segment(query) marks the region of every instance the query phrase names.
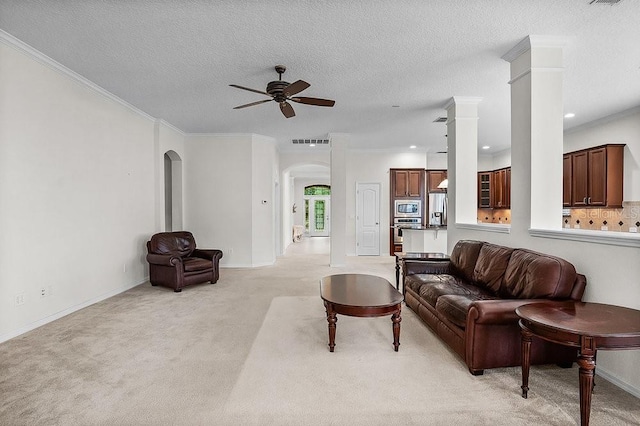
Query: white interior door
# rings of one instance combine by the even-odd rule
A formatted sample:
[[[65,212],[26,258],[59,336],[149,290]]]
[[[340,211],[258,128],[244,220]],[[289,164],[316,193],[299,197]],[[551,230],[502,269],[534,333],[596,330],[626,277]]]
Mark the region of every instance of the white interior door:
[[[316,236],[330,236],[330,219],[329,215],[330,211],[330,197],[326,196],[308,196],[307,212],[306,210],[309,236],[313,237]]]
[[[380,255],[380,207],[379,203],[380,187],[380,183],[357,183],[356,216],[356,255],[369,255],[376,256]]]

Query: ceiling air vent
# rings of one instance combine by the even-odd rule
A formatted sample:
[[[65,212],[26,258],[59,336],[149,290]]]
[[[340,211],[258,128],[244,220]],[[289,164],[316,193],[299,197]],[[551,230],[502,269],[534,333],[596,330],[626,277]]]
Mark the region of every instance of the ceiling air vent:
[[[328,145],[330,140],[326,139],[292,139],[292,143],[298,145],[308,145],[312,144],[319,145]]]
[[[434,123],[443,123],[447,121],[447,117],[438,117],[435,121],[434,119]]]
[[[588,4],[604,4],[613,6],[614,5],[620,2],[622,0],[593,0]]]

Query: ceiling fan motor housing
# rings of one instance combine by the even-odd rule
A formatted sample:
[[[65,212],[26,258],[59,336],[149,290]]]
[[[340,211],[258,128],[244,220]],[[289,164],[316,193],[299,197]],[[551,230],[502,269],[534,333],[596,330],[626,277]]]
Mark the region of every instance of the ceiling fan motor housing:
[[[285,88],[291,83],[281,80],[276,81],[272,81],[267,84],[266,92],[273,97],[276,102],[282,102],[286,100],[286,95],[285,97],[284,92]]]

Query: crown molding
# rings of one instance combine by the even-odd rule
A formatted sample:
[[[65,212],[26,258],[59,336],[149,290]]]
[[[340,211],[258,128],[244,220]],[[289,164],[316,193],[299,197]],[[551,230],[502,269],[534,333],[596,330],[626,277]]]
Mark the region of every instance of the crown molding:
[[[185,137],[183,136],[189,135],[175,126],[168,122],[163,119],[157,119],[156,121],[160,124],[178,133],[182,136]]]
[[[20,52],[41,64],[71,79],[88,88],[98,94],[121,105],[146,119],[155,122],[155,118],[113,94],[84,77],[63,65],[8,33],[0,29],[0,42]]]

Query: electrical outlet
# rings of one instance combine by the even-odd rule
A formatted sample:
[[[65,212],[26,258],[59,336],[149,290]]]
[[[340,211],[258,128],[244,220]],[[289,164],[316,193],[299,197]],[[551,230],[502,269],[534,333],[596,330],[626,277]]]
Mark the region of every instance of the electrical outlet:
[[[638,231],[638,227],[630,227],[629,230],[629,232],[633,233],[637,233]]]
[[[46,297],[48,294],[47,289],[44,287],[43,286],[40,290],[40,296],[42,297]]]
[[[127,262],[123,263],[123,272],[126,273],[127,271],[126,263]]]
[[[234,250],[233,248],[229,248],[228,251],[229,254],[233,254]]]
[[[17,295],[16,295],[14,299],[14,305],[17,306],[24,305],[26,300],[26,296],[25,293],[21,293]]]

